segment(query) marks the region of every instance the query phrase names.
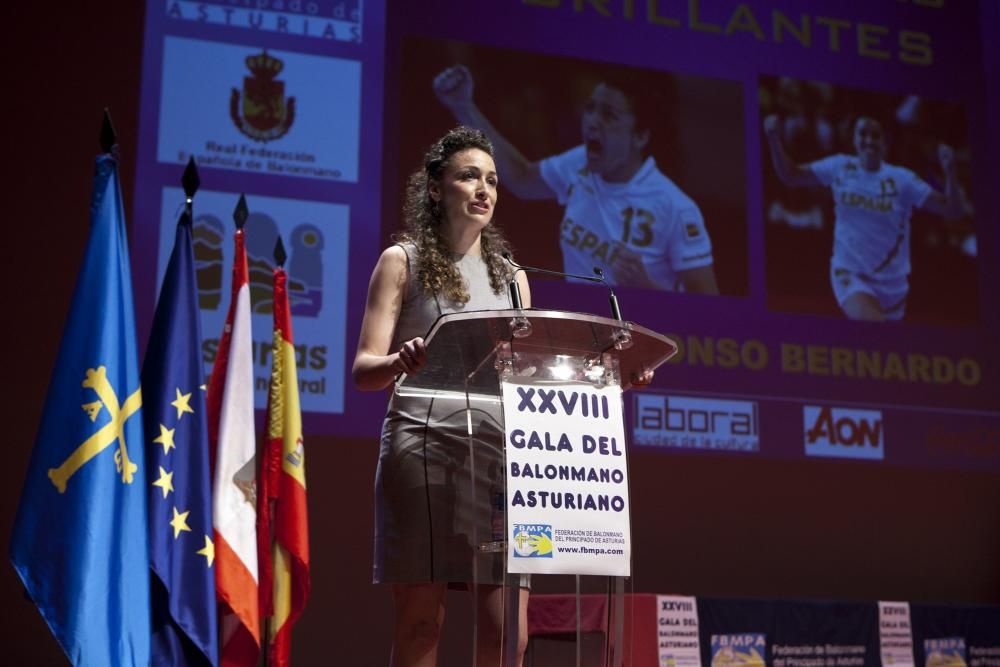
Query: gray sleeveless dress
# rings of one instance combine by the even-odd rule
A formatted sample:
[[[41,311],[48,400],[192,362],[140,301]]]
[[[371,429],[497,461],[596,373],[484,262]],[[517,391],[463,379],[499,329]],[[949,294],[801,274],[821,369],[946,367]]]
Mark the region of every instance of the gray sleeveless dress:
[[[421,583],[425,582],[472,583],[474,555],[478,560],[478,583],[500,585],[503,581],[503,553],[480,553],[474,540],[480,543],[492,540],[490,490],[502,489],[504,473],[502,459],[503,427],[498,403],[473,402],[473,431],[475,435],[476,497],[472,499],[464,400],[391,395],[383,425],[375,484],[376,504],[374,578],[375,583]],[[467,304],[454,304],[441,297],[425,297],[416,282],[416,248],[410,244],[402,244],[409,261],[410,275],[390,349],[395,351],[404,341],[426,334],[440,314],[510,308],[509,294],[495,295],[490,287],[486,265],[478,255],[455,255],[455,260],[471,297]]]

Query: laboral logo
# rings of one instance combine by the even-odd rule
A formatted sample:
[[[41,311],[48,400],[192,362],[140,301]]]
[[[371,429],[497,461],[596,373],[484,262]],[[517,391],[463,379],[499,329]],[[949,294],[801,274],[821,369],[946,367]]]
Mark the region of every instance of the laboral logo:
[[[548,524],[513,524],[513,549],[515,557],[526,558],[552,558],[554,550],[552,540],[552,526]]]
[[[758,407],[755,401],[728,400],[649,393],[635,393],[633,442],[638,445],[711,450],[759,451]]]
[[[878,410],[868,410],[806,405],[803,410],[804,420],[804,437],[805,453],[809,456],[818,456],[880,460],[884,460],[884,431],[882,413]]]

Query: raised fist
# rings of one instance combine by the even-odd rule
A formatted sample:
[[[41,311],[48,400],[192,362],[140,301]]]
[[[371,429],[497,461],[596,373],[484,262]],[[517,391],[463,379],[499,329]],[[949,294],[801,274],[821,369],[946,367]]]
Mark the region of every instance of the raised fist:
[[[955,157],[953,148],[946,144],[939,144],[938,149],[938,156],[941,166],[946,172],[952,170],[955,165]]]
[[[463,65],[455,65],[444,70],[434,77],[432,86],[436,96],[442,104],[453,110],[464,105],[472,104],[474,82],[472,75],[468,68]]]
[[[763,129],[768,136],[774,136],[780,131],[780,122],[779,117],[775,114],[770,114],[763,119]]]

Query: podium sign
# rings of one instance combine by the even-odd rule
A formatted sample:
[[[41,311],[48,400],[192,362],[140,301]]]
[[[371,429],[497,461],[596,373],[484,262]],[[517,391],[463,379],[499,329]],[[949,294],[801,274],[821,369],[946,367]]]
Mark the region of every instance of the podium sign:
[[[670,339],[628,321],[567,312],[517,309],[446,314],[439,317],[425,338],[428,364],[418,374],[400,376],[394,391],[399,395],[424,396],[453,416],[465,413],[466,425],[458,430],[427,418],[426,428],[465,432],[470,474],[462,472],[470,487],[469,498],[489,497],[490,529],[488,536],[473,523],[468,537],[475,554],[505,554],[503,645],[506,665],[517,664],[520,591],[525,573],[606,575],[615,611],[609,664],[621,665],[624,616],[624,577],[630,575],[631,545],[626,447],[621,396],[642,375],[657,368],[678,350]],[[484,466],[495,466],[495,458],[475,454],[493,436],[506,438],[501,451],[506,489],[498,489],[489,471],[489,489],[476,488]],[[492,404],[503,408],[503,428],[494,433],[472,417]],[[470,558],[473,586],[479,583],[479,557]],[[478,637],[479,623],[474,612],[472,636]]]
[[[597,386],[587,382],[542,382],[514,377],[502,381],[506,436],[507,572],[528,573],[629,576],[631,545],[628,470],[620,385]]]

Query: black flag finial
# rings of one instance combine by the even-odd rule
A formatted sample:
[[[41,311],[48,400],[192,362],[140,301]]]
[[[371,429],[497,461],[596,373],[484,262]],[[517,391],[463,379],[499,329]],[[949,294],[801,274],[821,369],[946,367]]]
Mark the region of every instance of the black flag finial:
[[[241,194],[238,203],[233,213],[233,217],[237,230],[242,230],[248,217],[248,209],[245,197],[245,194]]]
[[[281,237],[279,233],[274,248],[274,257],[277,267],[283,267],[287,258],[287,254]]]
[[[200,186],[200,180],[194,157],[191,155],[182,176],[181,182],[186,196],[189,200],[193,198]]]
[[[109,109],[105,107],[104,111],[99,140],[102,152],[108,154],[112,153],[117,143],[117,136],[111,120]]]

